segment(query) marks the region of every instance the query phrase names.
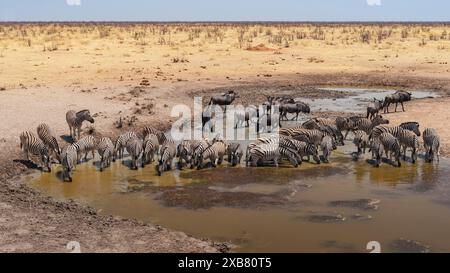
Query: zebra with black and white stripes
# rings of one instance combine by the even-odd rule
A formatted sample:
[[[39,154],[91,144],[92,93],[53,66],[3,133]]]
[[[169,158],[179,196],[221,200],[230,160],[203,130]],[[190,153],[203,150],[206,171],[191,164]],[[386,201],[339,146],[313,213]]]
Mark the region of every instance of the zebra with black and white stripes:
[[[154,162],[153,161],[156,153],[157,154],[159,150],[159,142],[157,136],[154,134],[149,134],[145,137],[143,145],[144,148],[143,161],[143,165]]]
[[[172,168],[172,162],[176,155],[176,147],[177,149],[175,142],[171,139],[167,139],[162,145],[160,151],[159,159],[158,161],[158,165],[156,166],[157,174],[161,177],[162,173]]]
[[[232,142],[234,143],[229,143],[227,146],[227,159],[228,161],[233,167],[241,163],[242,155],[243,157],[243,152],[242,147],[240,143]]]
[[[358,130],[354,132],[354,137],[353,142],[357,148],[357,154],[360,155],[361,153],[365,155],[366,149],[369,145],[369,136],[366,132],[361,130]]]
[[[382,133],[387,132],[393,135],[398,138],[402,130],[408,130],[413,132],[418,136],[420,136],[419,125],[419,123],[415,122],[405,122],[407,123],[403,123],[398,126],[391,127],[389,126],[381,125],[374,127],[371,134],[370,135],[370,139],[379,137]]]
[[[380,115],[373,118],[374,119],[364,118],[354,118],[353,121],[354,130],[358,130],[363,131],[367,134],[369,135],[375,127],[381,125],[385,124],[389,124],[389,120],[385,119]]]
[[[29,160],[30,153],[32,155],[39,156],[43,167],[47,168],[47,172],[51,172],[51,156],[49,151],[47,147],[42,140],[38,138],[32,133],[28,131],[25,131],[20,134],[20,147],[24,154],[26,159]]]
[[[68,146],[64,147],[61,153],[61,163],[63,168],[62,177],[62,178],[64,182],[67,178],[71,183],[72,181],[72,173],[75,169],[77,164],[78,159],[78,155],[76,146],[73,144],[69,144]]]
[[[256,145],[252,145],[247,151],[246,160],[247,167],[250,161],[252,167],[256,167],[260,164],[267,162],[273,161],[274,165],[278,168],[278,161],[280,157],[279,144],[274,138],[271,142],[267,143],[263,143]]]
[[[193,163],[190,167],[191,169],[198,165],[197,159],[198,160],[200,154],[202,154],[204,150],[208,148],[211,144],[207,139],[202,139],[204,140],[201,140],[192,147],[193,149],[193,153],[192,157]]]
[[[122,158],[124,153],[124,151],[127,145],[128,141],[132,140],[130,139],[138,138],[136,133],[132,131],[130,131],[120,135],[116,141],[114,149],[114,152],[113,161],[115,161],[117,157],[118,158]]]
[[[285,158],[296,168],[297,168],[299,164],[301,164],[301,159],[296,150],[286,146],[279,146],[280,159]]]
[[[197,144],[200,141],[196,140],[183,140],[177,147],[177,152],[176,157],[180,158],[179,159],[178,164],[178,168],[181,170],[183,166],[183,161],[188,165],[192,165],[193,161],[194,148]]]
[[[152,126],[144,126],[141,133],[144,140],[148,136],[146,135],[152,134],[156,135],[158,140],[158,143],[161,144],[163,143],[168,139],[164,132],[161,131]]]
[[[412,163],[415,163],[417,159],[417,152],[419,148],[419,139],[417,135],[413,132],[408,130],[402,130],[399,135],[398,138],[400,144],[403,149],[403,160],[406,160],[406,152],[407,148],[411,148],[411,157]]]
[[[103,171],[104,168],[110,166],[113,157],[114,151],[114,145],[110,138],[106,137],[102,137],[97,145],[97,150],[99,154],[101,159],[100,162],[100,171]]]
[[[138,165],[140,159],[141,161],[141,166],[144,167],[144,163],[142,160],[142,156],[144,151],[143,148],[143,141],[140,139],[136,137],[129,140],[126,145],[126,149],[131,158],[131,169],[133,169],[138,170]]]
[[[295,127],[293,128],[283,128],[279,130],[280,135],[288,136],[293,138],[297,140],[303,141],[316,146],[317,147],[319,147],[325,134],[324,133],[323,131],[315,129],[307,129],[300,127]]]
[[[400,158],[401,154],[401,149],[400,144],[397,138],[393,135],[387,132],[380,134],[379,139],[380,143],[383,145],[385,152],[386,157],[390,157],[389,158],[392,162],[392,156],[394,156],[397,163],[397,167],[401,166]]]
[[[66,120],[70,130],[70,135],[74,141],[77,141],[81,136],[81,128],[84,121],[89,121],[90,123],[94,123],[94,119],[91,115],[89,110],[84,110],[77,112],[71,110],[66,113]]]
[[[209,159],[210,162],[213,167],[217,167],[216,166],[221,164],[226,153],[226,143],[223,141],[216,141],[202,152],[201,154],[197,155],[197,169],[201,169],[203,166],[203,161]]]
[[[440,142],[440,138],[435,128],[428,128],[424,130],[422,137],[423,137],[425,152],[425,160],[428,162],[432,162],[436,156],[438,162],[439,162],[440,148],[441,143]]]
[[[403,123],[402,123],[398,126],[400,127],[407,130],[411,131],[417,135],[417,136],[421,136],[420,128],[419,128],[420,126],[418,122],[405,122]]]
[[[47,147],[49,151],[53,152],[58,161],[60,162],[60,156],[61,150],[60,150],[58,142],[56,138],[53,134],[48,124],[43,123],[39,125],[38,124],[37,131],[38,137],[40,138]]]
[[[374,139],[370,141],[370,147],[369,152],[371,152],[372,156],[372,160],[375,160],[375,166],[378,167],[379,167],[381,162],[384,150],[384,148],[382,144],[379,139]]]
[[[333,140],[330,136],[326,135],[322,140],[321,145],[320,145],[323,157],[323,162],[325,163],[329,163],[329,159],[334,147],[335,147],[333,144]]]
[[[344,134],[343,140],[346,140],[349,132],[353,130],[354,128],[354,121],[350,120],[349,118],[341,117],[337,117],[335,122],[338,129],[338,130],[342,132],[345,131],[345,136]]]
[[[81,157],[81,156],[84,152],[84,161],[87,161],[87,157],[89,152],[92,152],[92,157],[93,161],[95,158],[96,142],[94,136],[90,135],[89,135],[80,139],[80,140],[73,144],[76,147],[78,156],[77,161],[78,163],[82,162]]]
[[[307,157],[307,161],[310,161],[310,157],[312,156],[314,160],[317,164],[320,164],[321,162],[319,155],[318,150],[313,144],[309,144],[305,142],[296,140],[294,139],[289,140],[295,145],[298,154],[300,159],[299,164],[301,164],[301,163],[305,157]]]

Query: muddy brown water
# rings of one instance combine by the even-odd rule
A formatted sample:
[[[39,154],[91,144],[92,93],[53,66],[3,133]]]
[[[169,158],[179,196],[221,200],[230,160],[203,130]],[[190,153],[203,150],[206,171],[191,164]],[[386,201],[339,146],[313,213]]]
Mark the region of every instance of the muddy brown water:
[[[156,176],[154,165],[135,171],[128,169],[129,161],[117,162],[101,173],[91,161],[78,166],[72,183],[65,183],[60,180],[60,166],[55,166],[52,173],[35,174],[26,178],[29,184],[46,194],[62,200],[73,199],[97,209],[103,214],[110,214],[147,221],[203,238],[209,238],[220,241],[229,241],[237,245],[236,252],[368,252],[365,247],[369,241],[380,241],[382,251],[390,252],[450,251],[450,187],[448,181],[450,173],[450,160],[446,159],[430,164],[420,158],[416,165],[406,161],[400,169],[385,162],[377,169],[370,164],[369,154],[357,161],[352,160],[351,154],[355,149],[349,140],[344,147],[340,147],[331,157],[331,163],[318,165],[306,162],[296,169],[284,163],[281,167],[246,168],[244,164],[232,169],[226,161],[218,168],[207,168],[199,171],[187,169],[168,172],[160,177]]]

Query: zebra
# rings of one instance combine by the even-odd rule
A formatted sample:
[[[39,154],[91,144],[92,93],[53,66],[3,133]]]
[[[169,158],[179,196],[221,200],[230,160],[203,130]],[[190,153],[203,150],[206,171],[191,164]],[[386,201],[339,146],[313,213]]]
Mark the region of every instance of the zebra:
[[[314,129],[322,131],[325,135],[327,135],[332,136],[333,140],[333,144],[334,146],[338,144],[341,146],[345,145],[344,144],[344,137],[336,124],[336,122],[331,119],[323,118],[313,118],[301,124],[303,125],[301,126],[306,129]]]
[[[359,155],[362,154],[360,153],[365,154],[366,149],[369,145],[369,136],[366,132],[361,130],[358,130],[354,132],[354,137],[353,142],[357,148],[357,154]]]
[[[428,162],[432,162],[436,156],[438,162],[439,162],[440,148],[440,138],[437,132],[434,128],[428,128],[426,129],[425,129],[422,135],[424,144],[425,152],[426,150],[425,156],[425,160]]]
[[[376,167],[379,167],[382,159],[384,148],[382,144],[379,139],[374,139],[370,141],[370,147],[369,152],[371,152],[372,156],[372,160],[375,160],[375,163]]]
[[[421,133],[419,128],[420,126],[418,122],[406,122],[402,123],[398,126],[400,127],[407,130],[414,132],[417,136],[421,136]]]
[[[141,134],[144,140],[148,136],[146,135],[152,134],[156,135],[159,143],[160,144],[164,143],[167,138],[165,134],[161,131],[152,126],[144,126],[142,130]]]
[[[68,146],[64,147],[61,153],[61,163],[63,168],[62,177],[63,181],[65,181],[67,177],[70,183],[71,181],[72,183],[72,173],[75,168],[76,168],[78,157],[77,149],[75,145],[73,144],[69,144]]]
[[[291,164],[296,168],[297,168],[299,164],[299,159],[297,158],[300,158],[300,162],[301,164],[301,159],[296,150],[290,148],[285,146],[279,146],[280,159],[284,158],[283,157],[288,159]]]
[[[84,110],[77,112],[71,110],[66,113],[66,120],[70,130],[70,135],[74,141],[78,141],[76,140],[80,138],[82,123],[85,121],[89,121],[90,123],[94,123],[94,118],[90,115],[90,111],[88,110]],[[77,131],[78,133],[78,138],[77,135]]]
[[[116,159],[117,158],[122,158],[123,156],[124,151],[127,145],[128,141],[132,140],[130,139],[138,138],[136,133],[132,131],[131,131],[124,133],[119,136],[115,144],[114,150],[113,163]]]
[[[223,160],[223,158],[226,152],[226,146],[225,142],[221,141],[217,141],[204,150],[201,154],[197,155],[197,168],[199,171],[202,167],[202,165],[204,160],[209,159],[213,167],[217,167],[216,166],[221,164]]]
[[[50,128],[47,124],[43,123],[39,125],[38,124],[37,131],[38,137],[42,140],[47,147],[49,151],[52,151],[56,157],[59,162],[60,162],[60,155],[61,151],[57,140],[52,133],[51,129]]]
[[[402,130],[399,135],[398,138],[400,144],[403,149],[403,160],[406,160],[406,151],[408,147],[412,148],[411,154],[412,164],[413,162],[414,164],[417,159],[417,152],[419,148],[419,139],[417,135],[413,132],[408,130]]]
[[[314,146],[319,147],[325,134],[320,130],[314,129],[305,129],[301,127],[296,127],[292,128],[283,128],[278,131],[282,135],[289,136],[297,140],[304,141],[311,144],[316,145]]]
[[[408,130],[413,132],[418,136],[420,136],[419,125],[417,122],[407,122],[399,125],[400,126],[391,127],[383,125],[381,125],[374,127],[370,135],[370,139],[379,137],[382,133],[386,132],[390,133],[396,137],[398,138],[402,130]]]
[[[158,165],[156,167],[157,172],[158,176],[161,176],[163,172],[168,170],[172,168],[172,162],[176,155],[176,145],[174,141],[170,139],[167,139],[162,145],[160,151],[160,153],[158,161]]]
[[[299,164],[301,164],[303,160],[304,157],[307,157],[307,161],[310,161],[310,157],[313,156],[314,161],[319,165],[321,161],[318,152],[317,148],[314,145],[306,143],[307,142],[299,141],[294,139],[290,139],[290,142],[294,145],[297,152],[299,156]]]
[[[28,131],[25,131],[20,134],[20,147],[24,154],[27,160],[29,160],[29,154],[39,156],[44,168],[45,166],[48,172],[51,172],[51,156],[49,151],[47,147],[42,140],[38,138],[32,133]]]
[[[198,160],[200,154],[202,154],[204,150],[210,146],[212,144],[206,139],[202,140],[201,140],[192,147],[193,149],[193,156],[192,154],[193,164],[192,163],[190,167],[192,169],[196,166],[198,165],[197,159]]]
[[[365,118],[353,117],[354,127],[355,130],[359,130],[363,131],[367,134],[370,134],[372,131],[376,126],[385,124],[389,124],[389,120],[385,119],[380,115],[375,117],[371,120],[372,119]]]
[[[136,171],[138,168],[138,163],[140,159],[141,161],[141,165],[143,168],[144,164],[145,163],[141,160],[144,151],[143,148],[143,141],[140,139],[136,137],[129,140],[126,145],[126,149],[128,153],[131,157],[132,162],[131,165],[131,169],[135,169]]]
[[[348,118],[341,117],[337,117],[335,122],[337,127],[340,132],[345,131],[345,134],[343,140],[346,140],[349,132],[353,130],[354,128],[354,121],[353,121]]]
[[[153,162],[155,154],[157,154],[159,149],[159,143],[158,139],[156,135],[151,133],[151,134],[146,135],[146,136],[143,143],[144,151],[143,157],[142,161],[143,165]]]
[[[367,113],[366,118],[368,118],[372,119],[377,116],[379,112],[383,107],[384,101],[382,100],[378,100],[375,98],[374,97],[374,101],[369,103],[369,104],[367,107]]]
[[[96,158],[95,157],[96,143],[95,139],[92,135],[88,135],[80,139],[80,140],[73,144],[76,147],[78,156],[77,158],[77,162],[82,162],[80,159],[80,154],[85,153],[84,157],[84,161],[87,161],[87,156],[89,152],[92,152],[92,159]]]
[[[325,163],[329,163],[329,158],[333,149],[333,141],[331,137],[329,136],[325,136],[322,140],[321,145],[320,145],[323,155],[323,162]]]
[[[97,145],[97,150],[99,154],[101,159],[100,164],[100,171],[103,171],[103,168],[110,166],[113,157],[114,149],[114,145],[110,138],[106,137],[102,137]]]
[[[194,146],[196,146],[199,141],[195,140],[183,140],[177,147],[177,151],[176,155],[179,159],[178,164],[178,168],[181,170],[183,166],[183,159],[187,166],[188,165],[192,165],[192,163],[193,159],[192,159],[194,151]]]
[[[397,138],[393,135],[387,132],[380,134],[379,139],[380,143],[383,145],[385,152],[386,157],[388,157],[392,162],[392,155],[396,156],[395,157],[395,161],[397,161],[397,167],[401,167],[400,157],[401,155],[401,149],[400,144]]]
[[[233,167],[241,163],[241,160],[243,155],[243,151],[240,143],[234,143],[229,143],[227,146],[227,156],[228,161]]]
[[[259,162],[261,164],[268,161],[273,161],[275,166],[278,167],[278,161],[280,157],[279,144],[275,141],[268,143],[264,143],[257,145],[252,146],[250,149],[247,149],[246,160],[246,166],[248,166],[250,160],[252,167],[257,167]]]

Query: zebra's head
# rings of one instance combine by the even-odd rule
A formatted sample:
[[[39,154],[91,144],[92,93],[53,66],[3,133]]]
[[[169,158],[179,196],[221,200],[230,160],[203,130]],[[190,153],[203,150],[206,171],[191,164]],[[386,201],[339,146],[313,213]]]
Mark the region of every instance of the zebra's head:
[[[308,154],[312,155],[314,160],[317,164],[320,164],[321,162],[318,152],[317,148],[312,144],[308,144],[307,147]]]
[[[76,116],[83,119],[84,120],[91,122],[89,123],[94,123],[95,121],[93,117],[91,115],[89,110],[84,110],[77,112]]]
[[[46,168],[48,172],[51,172],[51,168],[52,160],[50,153],[48,150],[49,149],[44,149],[44,150],[41,155],[41,160]]]

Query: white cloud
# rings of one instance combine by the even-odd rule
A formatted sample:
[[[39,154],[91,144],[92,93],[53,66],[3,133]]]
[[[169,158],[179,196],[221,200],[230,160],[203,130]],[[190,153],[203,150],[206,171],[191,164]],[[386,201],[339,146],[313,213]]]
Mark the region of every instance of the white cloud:
[[[371,6],[381,6],[382,2],[381,4],[381,0],[366,0],[368,5]]]
[[[81,4],[81,0],[66,0],[67,5],[72,6],[80,6]]]

